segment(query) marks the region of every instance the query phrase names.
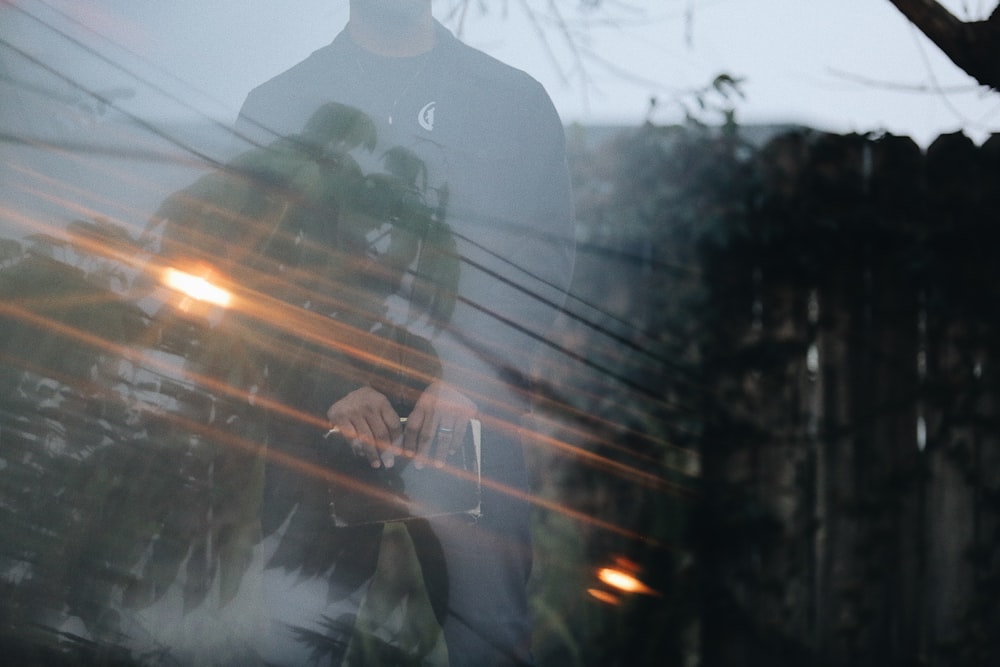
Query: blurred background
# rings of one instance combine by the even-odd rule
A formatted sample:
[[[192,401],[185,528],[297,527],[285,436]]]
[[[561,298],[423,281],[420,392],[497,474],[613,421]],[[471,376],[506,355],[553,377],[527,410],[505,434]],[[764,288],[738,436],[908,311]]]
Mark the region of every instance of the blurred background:
[[[570,301],[537,371],[544,398],[524,424],[534,476],[536,654],[541,665],[993,665],[1000,654],[1000,454],[997,439],[997,231],[1000,131],[999,18],[994,0],[762,0],[551,0],[543,2],[439,0],[434,14],[465,41],[537,77],[549,91],[566,126],[577,209],[578,266]],[[230,158],[241,148],[229,129],[247,92],[330,41],[348,19],[346,1],[141,3],[122,1],[14,0],[0,3],[0,660],[12,664],[188,664],[193,646],[207,663],[247,664],[240,640],[253,634],[253,528],[265,426],[251,399],[257,379],[252,353],[238,366],[219,364],[234,338],[216,323],[222,305],[203,306],[197,317],[173,315],[184,297],[151,282],[146,268],[158,245],[150,221],[163,201]],[[417,654],[380,653],[379,664],[442,664],[425,605],[412,598],[400,622],[421,637]],[[406,596],[388,586],[382,594],[395,605]]]

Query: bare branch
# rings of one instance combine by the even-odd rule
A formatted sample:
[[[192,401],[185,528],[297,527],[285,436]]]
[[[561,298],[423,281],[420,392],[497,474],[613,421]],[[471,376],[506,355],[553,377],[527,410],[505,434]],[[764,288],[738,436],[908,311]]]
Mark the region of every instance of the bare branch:
[[[924,83],[915,84],[876,79],[834,68],[828,68],[830,74],[841,79],[876,89],[925,95],[930,94],[957,94],[973,92],[981,88],[973,84],[944,87],[935,86]]]
[[[987,20],[964,22],[935,0],[889,0],[900,12],[936,45],[959,67],[982,84],[1000,91],[1000,59],[996,55],[1000,44],[1000,4]]]

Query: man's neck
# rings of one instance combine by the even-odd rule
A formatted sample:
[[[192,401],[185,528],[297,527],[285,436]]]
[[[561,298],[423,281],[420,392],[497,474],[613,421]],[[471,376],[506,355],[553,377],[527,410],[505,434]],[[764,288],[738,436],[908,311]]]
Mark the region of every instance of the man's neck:
[[[347,26],[348,32],[353,41],[361,47],[376,54],[391,57],[412,57],[428,52],[435,46],[436,34],[433,19],[429,11],[416,20],[397,24],[382,20],[352,8],[350,19]]]

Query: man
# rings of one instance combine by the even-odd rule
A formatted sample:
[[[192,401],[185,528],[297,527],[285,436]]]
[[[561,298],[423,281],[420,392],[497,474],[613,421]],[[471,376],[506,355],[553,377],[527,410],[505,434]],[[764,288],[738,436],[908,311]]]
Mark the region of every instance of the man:
[[[411,400],[401,400],[378,382],[316,384],[330,427],[347,438],[372,468],[392,468],[404,455],[418,468],[439,466],[456,444],[462,442],[473,418],[482,420],[483,515],[475,522],[459,516],[438,517],[411,529],[425,571],[430,563],[425,547],[431,541],[443,556],[441,581],[428,582],[433,607],[439,611],[451,667],[530,664],[530,630],[525,586],[530,568],[529,506],[525,499],[528,480],[517,434],[518,418],[528,409],[527,378],[530,361],[559,310],[573,272],[572,214],[562,126],[544,90],[528,76],[460,43],[432,17],[430,0],[351,0],[349,25],[330,45],[251,92],[241,112],[239,131],[259,146],[300,132],[317,110],[333,102],[358,109],[374,121],[378,143],[373,151],[354,154],[363,169],[374,173],[389,156],[403,154],[419,157],[409,177],[449,229],[460,261],[451,305],[443,314],[416,300],[412,266],[402,272],[378,309],[380,316],[427,344],[440,367]],[[386,250],[371,233],[366,253],[377,258]],[[317,228],[312,242],[322,242],[328,232]]]

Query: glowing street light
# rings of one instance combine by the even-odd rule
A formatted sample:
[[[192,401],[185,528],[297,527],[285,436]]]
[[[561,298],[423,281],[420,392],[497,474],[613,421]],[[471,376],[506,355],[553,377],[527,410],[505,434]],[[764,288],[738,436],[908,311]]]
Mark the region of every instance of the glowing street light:
[[[622,570],[614,568],[600,568],[597,574],[599,580],[609,586],[625,593],[648,594],[652,594],[655,592],[633,575]]]
[[[195,275],[172,268],[166,268],[163,274],[162,282],[167,286],[194,300],[225,308],[229,306],[232,300],[232,294],[227,290],[212,283],[204,277]]]
[[[622,595],[630,595],[637,594],[644,595],[659,596],[659,593],[642,582],[637,576],[640,570],[639,565],[624,557],[616,556],[612,565],[596,569],[596,577],[602,583],[601,587],[588,588],[587,592],[590,596],[607,604],[616,605],[622,602]]]

